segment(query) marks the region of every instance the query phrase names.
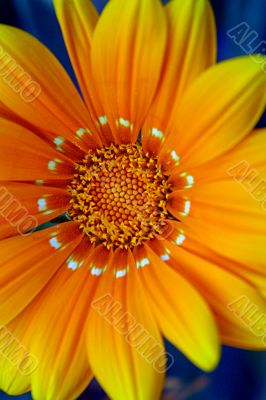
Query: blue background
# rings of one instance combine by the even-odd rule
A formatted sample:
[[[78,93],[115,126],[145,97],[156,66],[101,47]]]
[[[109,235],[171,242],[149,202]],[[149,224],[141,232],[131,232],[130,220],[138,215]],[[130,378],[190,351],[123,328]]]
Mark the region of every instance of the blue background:
[[[168,374],[168,383],[169,389],[165,391],[163,400],[183,400],[187,399],[196,400],[266,400],[266,355],[262,352],[252,352],[224,347],[221,363],[216,371],[210,374],[204,374],[196,368],[175,349],[167,343],[168,350],[174,355],[176,361]],[[20,27],[30,32],[50,48],[60,60],[73,78],[73,72],[66,52],[55,16],[51,0],[0,0],[0,22]],[[265,9],[265,0],[211,0],[216,15],[218,34],[219,60],[225,59],[239,55],[243,55],[243,51],[226,35],[227,30],[244,21],[258,32],[260,40],[266,40]],[[95,381],[79,399],[107,399]],[[100,12],[107,1],[101,0],[95,0],[94,2]],[[0,392],[0,400],[15,399]],[[30,393],[25,395],[16,397],[16,399],[31,399]],[[265,117],[259,125],[265,126]]]

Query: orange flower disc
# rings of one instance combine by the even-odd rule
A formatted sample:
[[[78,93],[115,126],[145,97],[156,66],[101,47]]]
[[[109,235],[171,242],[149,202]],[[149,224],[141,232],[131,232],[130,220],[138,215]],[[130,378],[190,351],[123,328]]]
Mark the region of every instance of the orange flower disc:
[[[88,152],[82,162],[75,165],[76,172],[69,188],[72,196],[68,213],[71,218],[80,224],[80,228],[88,235],[93,243],[103,243],[108,249],[120,247],[125,249],[134,247],[160,234],[169,217],[166,208],[167,199],[171,190],[171,186],[163,172],[161,167],[156,158],[150,158],[148,154],[145,154],[140,144],[114,145]]]

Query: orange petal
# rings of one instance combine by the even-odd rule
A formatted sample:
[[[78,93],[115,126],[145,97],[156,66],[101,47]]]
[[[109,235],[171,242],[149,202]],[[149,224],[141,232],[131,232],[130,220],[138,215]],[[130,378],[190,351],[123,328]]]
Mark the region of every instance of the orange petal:
[[[173,117],[169,123],[169,136],[160,155],[163,164],[165,155],[173,150],[180,158],[183,169],[196,167],[213,159],[229,150],[243,139],[255,125],[264,110],[266,98],[265,94],[266,84],[266,75],[259,64],[249,57],[243,57],[223,62],[205,71],[187,90],[180,104],[173,112]]]
[[[163,384],[165,365],[165,353],[161,337],[148,305],[144,291],[139,281],[137,272],[134,266],[132,256],[129,252],[117,250],[114,254],[111,265],[102,276],[98,278],[98,283],[88,320],[88,334],[87,341],[89,360],[97,379],[110,398],[134,400],[159,399]]]
[[[186,1],[178,0],[174,0],[165,5],[165,10],[168,21],[168,41],[165,66],[162,74],[162,78],[158,92],[149,113],[142,132],[143,144],[145,151],[154,152],[158,153],[162,143],[165,139],[165,134],[172,111],[180,101],[180,97],[188,87],[202,71],[214,64],[216,56],[216,37],[214,16],[208,0],[190,0]]]
[[[207,305],[197,291],[177,271],[171,270],[164,261],[168,261],[170,258],[168,251],[158,257],[147,244],[143,249],[136,248],[134,255],[139,268],[139,272],[147,290],[152,308],[163,335],[176,346],[191,360],[199,367],[208,371],[213,369],[217,364],[219,357],[219,346],[217,333],[213,318]]]
[[[40,225],[58,216],[67,210],[69,202],[69,196],[65,190],[51,187],[27,184],[25,183],[11,183],[7,182],[0,184],[0,239],[10,236],[21,234],[31,231]]]
[[[85,101],[96,129],[99,133],[105,145],[113,141],[113,137],[107,121],[104,124],[101,117],[105,115],[95,87],[95,83],[92,76],[91,65],[91,44],[93,32],[98,19],[98,14],[94,6],[90,0],[78,0],[74,1],[58,0],[54,0],[54,5],[68,52],[80,87]]]
[[[4,328],[0,332],[0,344],[4,356],[0,360],[0,364],[4,367],[0,371],[0,382],[1,388],[8,393],[14,395],[29,391],[32,377],[36,377],[42,370],[43,366],[51,354],[54,356],[45,372],[49,372],[47,377],[40,387],[44,389],[38,398],[54,398],[53,391],[57,391],[56,398],[61,399],[77,397],[71,393],[79,394],[91,377],[85,352],[78,354],[78,360],[79,366],[75,365],[75,359],[73,355],[68,363],[67,372],[63,369],[58,370],[51,390],[49,390],[49,383],[52,379],[51,364],[55,367],[53,371],[57,370],[55,364],[60,361],[60,369],[63,363],[62,350],[67,348],[66,340],[61,348],[57,341],[57,334],[62,339],[67,330],[62,333],[58,326],[58,321],[62,322],[62,311],[69,309],[69,295],[68,290],[72,282],[71,293],[75,291],[72,285],[84,283],[88,276],[87,271],[83,271],[82,278],[79,269],[75,275],[73,270],[80,268],[89,257],[91,246],[88,239],[84,239],[76,248],[71,255],[56,273],[52,280],[23,312]],[[68,372],[73,377],[73,366],[84,369],[76,379],[68,379]],[[42,331],[42,345],[40,354],[40,346],[36,348],[36,353],[31,349],[38,343],[39,337],[35,332]],[[53,352],[55,348],[50,345],[57,343],[57,358]],[[77,340],[77,336],[70,334],[69,339]],[[63,370],[65,382],[61,385],[62,379],[61,372]],[[45,340],[49,336],[49,345],[45,346]],[[54,328],[53,323],[57,323],[51,334],[49,328]],[[69,322],[74,326],[72,317]],[[67,301],[63,296],[68,296]],[[42,328],[45,322],[45,329]]]
[[[72,179],[74,169],[72,161],[67,158],[63,155],[50,148],[44,141],[39,138],[32,132],[23,127],[5,119],[0,119],[0,180],[13,180],[11,181],[28,180],[59,179]]]
[[[45,294],[38,310],[38,314],[32,326],[33,332],[42,332],[41,336],[34,334],[31,341],[30,351],[36,355],[39,361],[38,367],[32,375],[32,392],[34,398],[56,399],[60,400],[77,398],[85,389],[92,378],[92,374],[85,349],[86,344],[85,337],[86,332],[85,328],[94,288],[94,282],[88,270],[90,256],[92,249],[89,239],[85,238],[62,267]]]
[[[75,144],[64,137],[56,134],[40,130],[32,130],[35,134],[44,140],[54,149],[59,153],[61,153],[71,160],[74,161],[79,161],[84,158],[84,154],[86,153],[86,149],[93,149],[97,147],[96,142],[94,145],[90,140],[88,135],[86,138],[86,131],[81,129],[77,136],[78,140],[75,141]],[[12,118],[11,119],[12,122]]]
[[[227,257],[212,250],[205,245],[189,237],[185,242],[184,247],[196,254],[208,260],[208,261],[218,265],[222,265],[224,269],[239,277],[251,285],[257,288],[258,291],[262,291],[266,290],[266,279],[265,266],[258,266],[254,264],[244,264],[233,260]]]
[[[195,178],[195,185],[190,189],[189,196],[192,205],[190,215],[186,220],[186,224],[189,228],[192,236],[214,251],[239,263],[261,270],[265,270],[266,248],[266,165],[265,161],[266,141],[266,129],[255,131],[230,152],[207,165],[205,171],[203,167],[193,171]]]
[[[111,127],[117,143],[128,143],[136,139],[155,94],[160,79],[166,42],[167,26],[164,10],[159,0],[146,0],[142,1],[132,0],[125,2],[121,0],[115,0],[108,3],[103,12],[95,29],[92,44],[92,67],[97,89],[100,94],[106,115],[101,121],[108,121]]]
[[[0,299],[1,309],[0,324],[6,324],[19,314],[38,294],[45,286],[68,257],[80,241],[83,235],[79,230],[77,224],[69,222],[34,233],[26,237],[16,237],[3,240],[0,241],[1,266],[0,271],[0,280],[1,284],[0,291]]]
[[[0,83],[1,101],[7,109],[24,120],[36,127],[66,138],[67,139],[86,149],[88,148],[87,144],[82,142],[76,133],[81,128],[94,128],[89,114],[72,82],[61,65],[45,46],[29,34],[11,26],[0,25],[0,44],[1,48],[0,57],[0,70],[1,78]],[[90,144],[100,143],[96,132],[86,132],[85,136]]]
[[[153,243],[152,248],[160,257],[166,253],[170,256],[166,262],[185,277],[192,282],[195,287],[199,290],[208,303],[214,314],[217,322],[222,339],[225,344],[246,348],[262,349],[265,345],[261,335],[254,334],[255,330],[259,328],[256,324],[257,318],[264,314],[266,310],[266,303],[262,298],[258,290],[246,281],[235,274],[227,270],[225,265],[218,259],[214,262],[203,255],[199,255],[195,253],[195,248],[192,247],[188,238],[182,247],[174,245],[169,241],[157,241]],[[238,303],[242,298],[242,310]],[[237,310],[243,312],[243,315],[235,313]],[[243,305],[243,298],[248,300]],[[255,307],[257,312],[254,312]],[[252,332],[252,327],[255,327]]]
[[[210,262],[218,265],[222,265],[225,269],[229,271],[258,288],[258,290],[262,291],[266,290],[265,267],[264,265],[257,265],[254,263],[246,264],[232,260],[221,253],[217,253],[208,246],[208,242],[199,239],[199,237],[195,239],[192,238],[192,234],[188,226],[180,222],[170,221],[170,226],[168,230],[168,234],[164,237],[173,244],[180,246],[184,244],[185,248]]]
[[[265,266],[266,248],[266,220],[265,211],[257,200],[253,198],[246,192],[235,181],[226,181],[205,185],[200,185],[200,188],[196,189],[191,196],[191,210],[190,217],[185,221],[194,238],[198,238],[210,248],[227,257],[239,262],[249,265]]]
[[[180,221],[184,221],[184,220],[191,212],[191,207],[193,207],[191,200],[187,191],[175,191],[171,193],[170,193],[167,204],[167,209],[170,214],[171,214]]]
[[[257,182],[257,174],[265,176],[266,172],[265,151],[266,153],[266,128],[262,129],[257,129],[253,131],[242,141],[236,146],[221,156],[216,158],[208,163],[198,167],[189,169],[191,173],[194,177],[196,182],[203,183],[217,182],[221,180],[227,180],[230,178],[240,182],[243,177],[243,183],[246,188],[249,189],[249,185],[252,181]],[[178,181],[177,183],[175,179],[171,178],[172,182],[174,183],[176,188],[180,186]]]
[[[75,145],[63,136],[59,136],[58,133],[51,133],[46,131],[42,129],[36,128],[29,123],[18,116],[6,108],[0,100],[0,118],[9,121],[18,125],[22,126],[30,131],[34,132],[35,135],[41,138],[45,141],[58,152],[63,154],[73,161],[77,161],[83,158],[85,152],[84,147],[88,147],[92,148],[97,147],[90,143],[90,139],[86,139],[84,135],[81,134],[82,130],[81,130]]]
[[[54,0],[54,6],[69,55],[83,95],[87,101],[89,106],[91,105],[90,96],[91,98],[90,91],[91,77],[89,71],[88,65],[90,62],[90,51],[93,32],[98,19],[98,14],[93,4],[90,0],[77,0],[73,1],[61,0]]]

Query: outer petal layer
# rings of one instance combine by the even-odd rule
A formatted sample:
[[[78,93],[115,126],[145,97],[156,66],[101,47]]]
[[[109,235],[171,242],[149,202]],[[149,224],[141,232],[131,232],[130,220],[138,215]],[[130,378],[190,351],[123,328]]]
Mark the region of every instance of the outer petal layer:
[[[88,385],[92,377],[85,348],[85,328],[93,291],[93,284],[88,267],[91,250],[91,245],[89,240],[85,238],[73,252],[61,268],[59,272],[47,289],[40,304],[37,317],[32,325],[33,336],[30,348],[32,353],[36,355],[39,361],[38,369],[32,374],[32,392],[34,398],[42,400],[51,400],[56,399],[61,400],[78,398]]]
[[[51,179],[71,179],[74,170],[73,163],[68,158],[52,149],[42,140],[29,130],[5,119],[0,119],[0,180],[21,181]]]
[[[192,236],[214,251],[237,262],[265,272],[266,260],[266,164],[265,160],[266,148],[266,129],[254,132],[240,144],[222,157],[218,158],[204,167],[195,169],[191,171],[195,178],[195,184],[189,191],[189,196],[191,203],[191,213],[186,219],[186,224]]]
[[[54,133],[76,143],[78,147],[89,148],[85,141],[80,141],[80,137],[74,134],[81,128],[88,128],[93,127],[90,117],[78,93],[70,79],[63,68],[49,50],[33,37],[27,33],[12,27],[0,25],[0,73],[1,77],[0,82],[1,101],[4,106],[4,112],[9,111],[36,127],[46,131]],[[96,133],[92,136],[91,132],[87,132],[86,137],[89,144],[94,145],[99,142]]]
[[[163,140],[165,140],[165,134],[173,109],[180,101],[180,97],[187,88],[198,76],[204,70],[214,64],[216,56],[216,37],[214,16],[208,0],[173,0],[165,6],[168,22],[168,41],[165,64],[160,85],[154,102],[150,110],[142,132],[143,144],[146,151],[154,152],[158,152]],[[161,131],[161,136],[157,133]]]
[[[30,353],[29,345],[29,341],[32,335],[31,324],[37,309],[37,302],[19,315],[16,319],[6,326],[1,326],[0,331],[0,389],[9,395],[16,396],[30,391],[31,383],[31,374],[38,366],[38,360],[35,355]]]
[[[108,122],[102,120],[104,113],[102,105],[95,87],[91,66],[91,44],[94,29],[98,19],[98,14],[94,6],[90,0],[54,0],[55,9],[72,64],[76,74],[81,91],[88,108],[92,121],[104,144],[108,144],[114,140]]]
[[[76,224],[68,222],[48,229],[33,233],[27,237],[16,237],[0,241],[0,253],[1,257],[0,278],[0,302],[1,306],[0,325],[6,324],[19,314],[27,305],[31,303],[40,292],[47,284],[83,237]]]
[[[251,328],[256,325],[257,318],[265,314],[266,308],[266,304],[259,292],[255,287],[233,272],[226,270],[226,262],[224,263],[222,259],[216,258],[216,262],[205,254],[201,253],[197,253],[197,248],[190,239],[187,239],[182,247],[177,246],[168,241],[156,242],[153,248],[160,257],[167,252],[170,258],[166,262],[187,278],[202,294],[207,301],[215,316],[223,342],[226,344],[246,348],[263,349],[265,345],[262,339],[262,335],[257,334]],[[240,307],[235,306],[238,300],[244,298],[249,300]],[[257,329],[260,327],[258,323]]]
[[[223,62],[209,69],[200,76],[189,88],[182,99],[181,103],[174,109],[172,118],[169,124],[169,135],[161,154],[161,160],[165,163],[166,154],[174,150],[182,162],[182,168],[189,168],[196,167],[213,159],[229,150],[243,139],[251,130],[257,122],[265,108],[266,96],[266,75],[259,64],[249,57],[244,57]]]
[[[92,68],[98,91],[101,95],[106,116],[101,119],[102,124],[109,121],[117,143],[127,143],[136,139],[145,117],[153,99],[159,82],[164,57],[167,29],[166,19],[163,8],[159,0],[129,0],[125,2],[121,0],[113,0],[108,3],[101,16],[95,30],[92,45]]]
[[[162,340],[153,317],[150,313],[147,301],[132,260],[131,255],[119,250],[114,254],[111,268],[98,278],[98,283],[88,320],[88,348],[90,364],[98,380],[110,398],[120,400],[134,400],[159,399],[163,384],[165,360]],[[113,271],[113,267],[116,272],[116,277]]]
[[[190,359],[198,366],[203,369],[209,371],[215,367],[219,358],[219,347],[217,331],[212,316],[208,307],[202,298],[190,284],[179,274],[168,267],[164,262],[170,259],[170,255],[166,252],[158,257],[146,244],[144,249],[137,249],[135,253],[135,258],[140,269],[139,272],[145,285],[145,289],[148,293],[149,299],[158,324],[164,336],[178,347]]]
[[[41,186],[23,183],[5,183],[0,183],[0,239],[11,236],[21,234],[25,234],[40,225],[64,213],[67,209],[69,201],[69,197],[65,189],[58,189],[53,187]]]
[[[90,86],[91,80],[89,64],[90,64],[90,50],[93,31],[98,19],[98,13],[90,0],[54,0],[54,5],[68,51],[69,55],[79,83],[82,93],[88,102],[89,107],[90,105]]]

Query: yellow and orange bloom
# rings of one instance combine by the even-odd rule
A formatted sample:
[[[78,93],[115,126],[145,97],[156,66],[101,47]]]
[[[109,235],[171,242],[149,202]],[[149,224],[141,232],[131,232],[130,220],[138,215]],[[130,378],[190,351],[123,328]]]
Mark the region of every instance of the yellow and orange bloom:
[[[0,171],[1,187],[42,224],[65,212],[70,221],[26,235],[18,235],[18,226],[1,211],[0,221],[0,302],[1,306],[0,321],[38,359],[38,368],[25,376],[0,353],[0,389],[15,395],[31,390],[34,400],[71,400],[77,398],[95,376],[112,400],[144,400],[159,399],[163,386],[166,355],[156,350],[163,348],[162,336],[173,343],[196,365],[208,372],[218,364],[221,344],[253,349],[265,348],[262,335],[256,334],[227,306],[242,298],[248,299],[263,316],[265,310],[266,213],[262,206],[227,173],[245,159],[262,179],[266,177],[266,129],[253,130],[266,106],[266,75],[258,58],[242,57],[216,64],[216,42],[213,12],[207,0],[173,0],[164,7],[159,0],[110,0],[100,17],[89,0],[54,0],[55,8],[72,64],[82,93],[81,97],[63,68],[47,48],[30,35],[12,27],[0,25],[0,47],[41,86],[41,92],[33,102],[27,102],[4,79],[0,79]],[[141,344],[132,338],[137,326],[147,333],[155,347],[140,351]],[[8,77],[20,83],[20,72],[15,67]],[[160,358],[158,368],[149,358],[153,353]],[[116,314],[106,299],[121,306]],[[1,196],[1,210],[5,207]],[[0,68],[4,61],[0,56]]]

